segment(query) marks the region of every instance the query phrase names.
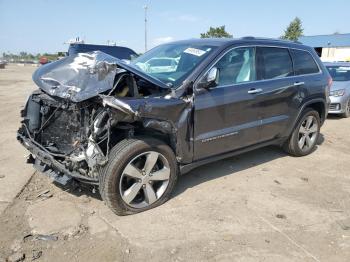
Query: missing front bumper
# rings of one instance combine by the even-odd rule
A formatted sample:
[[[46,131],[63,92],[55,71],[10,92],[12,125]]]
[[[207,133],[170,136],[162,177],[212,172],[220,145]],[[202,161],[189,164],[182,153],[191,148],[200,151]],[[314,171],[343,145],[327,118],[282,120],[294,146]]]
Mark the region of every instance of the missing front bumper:
[[[65,166],[58,161],[50,154],[42,149],[34,143],[33,143],[31,139],[17,132],[17,140],[32,154],[30,163],[33,163],[34,168],[40,172],[48,176],[53,179],[59,183],[64,185],[68,183],[70,180],[75,179],[85,183],[97,185],[98,183],[98,179],[87,177],[82,175],[77,172],[68,170]]]

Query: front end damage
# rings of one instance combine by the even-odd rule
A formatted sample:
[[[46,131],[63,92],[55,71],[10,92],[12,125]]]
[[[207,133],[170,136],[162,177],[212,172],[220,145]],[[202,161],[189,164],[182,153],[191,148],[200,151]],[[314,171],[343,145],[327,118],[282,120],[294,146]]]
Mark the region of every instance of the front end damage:
[[[68,103],[63,100],[57,100],[42,92],[38,91],[31,95],[27,103],[26,107],[22,112],[23,121],[21,127],[18,132],[18,139],[32,154],[28,161],[34,164],[37,169],[59,180],[68,180],[71,176],[87,182],[98,183],[98,167],[103,165],[107,162],[108,149],[107,147],[110,137],[109,133],[112,125],[112,121],[108,111],[100,108],[93,101],[78,103]]]
[[[192,161],[192,126],[190,121],[192,109],[191,99],[186,97],[178,98],[170,96],[170,88],[156,80],[142,74],[124,64],[119,60],[99,52],[94,52],[89,54],[79,54],[73,57],[69,57],[41,68],[35,72],[33,79],[40,89],[32,93],[21,113],[23,118],[21,126],[18,131],[17,138],[23,146],[31,152],[27,162],[34,164],[35,169],[48,175],[62,184],[66,184],[69,180],[73,179],[92,184],[98,184],[100,172],[109,160],[108,156],[111,148],[122,140],[130,137],[147,136],[156,137],[163,140],[171,146],[176,153],[179,162],[185,163]]]

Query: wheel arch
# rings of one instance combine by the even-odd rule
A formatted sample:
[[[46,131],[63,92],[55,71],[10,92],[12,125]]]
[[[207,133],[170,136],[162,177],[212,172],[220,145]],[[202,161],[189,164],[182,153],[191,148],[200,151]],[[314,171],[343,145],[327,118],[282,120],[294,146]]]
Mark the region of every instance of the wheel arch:
[[[157,130],[152,129],[148,128],[144,129],[143,128],[141,129],[136,129],[135,132],[134,137],[138,139],[153,138],[161,141],[170,147],[173,151],[176,156],[176,143],[174,134],[168,133],[163,133]]]
[[[304,103],[298,112],[298,113],[291,125],[291,128],[287,134],[285,138],[290,137],[299,120],[302,116],[302,114],[306,108],[311,108],[318,112],[320,117],[321,122],[321,126],[322,126],[327,116],[328,111],[327,108],[327,104],[325,100],[321,98],[317,98],[308,101]]]
[[[326,118],[327,113],[326,104],[323,100],[318,100],[307,104],[304,108],[303,111],[306,108],[311,108],[318,112],[320,117],[321,122],[321,126],[323,124]]]
[[[311,108],[318,112],[320,117],[321,122],[321,126],[323,124],[326,119],[328,111],[327,108],[327,104],[324,98],[317,98],[316,99],[312,99],[304,103],[300,110],[299,109],[298,115],[294,122],[294,127],[302,115],[302,112],[307,108]]]

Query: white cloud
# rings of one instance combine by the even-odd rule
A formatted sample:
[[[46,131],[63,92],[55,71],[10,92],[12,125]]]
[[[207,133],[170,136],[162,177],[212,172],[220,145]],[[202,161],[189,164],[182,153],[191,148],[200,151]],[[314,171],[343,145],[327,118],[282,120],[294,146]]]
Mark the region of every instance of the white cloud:
[[[169,42],[174,41],[174,38],[171,36],[167,36],[163,37],[159,37],[154,39],[153,42],[153,43],[155,46]]]

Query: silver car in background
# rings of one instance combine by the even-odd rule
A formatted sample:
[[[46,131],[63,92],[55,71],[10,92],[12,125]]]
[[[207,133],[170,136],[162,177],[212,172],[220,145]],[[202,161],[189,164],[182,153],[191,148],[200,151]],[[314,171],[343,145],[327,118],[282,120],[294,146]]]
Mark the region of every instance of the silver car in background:
[[[333,80],[333,84],[330,91],[330,98],[331,102],[329,110],[329,114],[339,114],[343,117],[350,117],[350,62],[334,62],[330,63],[324,63],[330,74]]]

